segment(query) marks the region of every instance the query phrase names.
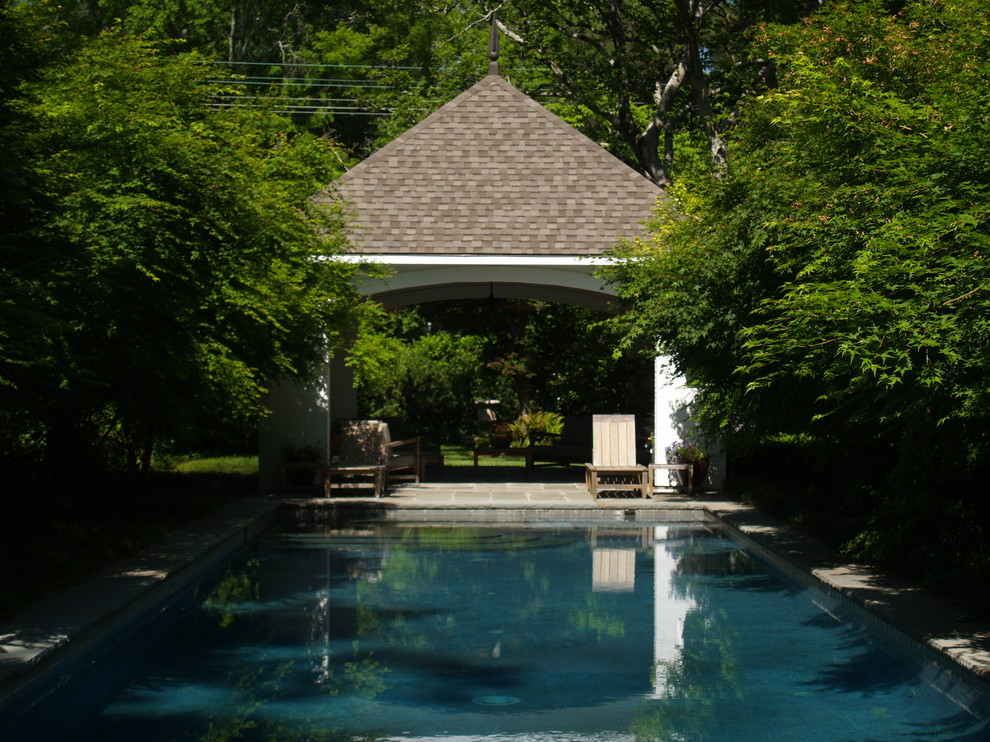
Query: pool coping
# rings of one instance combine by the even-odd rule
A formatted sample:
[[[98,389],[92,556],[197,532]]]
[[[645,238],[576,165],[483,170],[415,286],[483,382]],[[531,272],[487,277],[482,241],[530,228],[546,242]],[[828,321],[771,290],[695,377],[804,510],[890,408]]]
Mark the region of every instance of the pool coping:
[[[509,503],[499,506],[474,503],[419,504],[414,501],[358,498],[321,499],[265,496],[237,501],[217,515],[182,528],[139,556],[116,563],[79,584],[41,600],[13,619],[0,623],[0,720],[20,701],[28,702],[43,685],[67,672],[74,660],[99,648],[112,630],[134,621],[216,567],[280,519],[301,522],[355,518],[385,520],[499,523],[549,521],[673,523],[688,522],[716,524],[734,534],[774,567],[796,580],[816,584],[827,595],[842,596],[855,614],[904,647],[916,652],[990,700],[990,623],[972,622],[949,604],[908,583],[862,566],[849,564],[836,552],[746,505],[711,494],[698,499],[674,498],[580,502]]]
[[[795,581],[814,585],[828,598],[841,601],[841,608],[878,631],[901,648],[917,655],[940,670],[946,684],[965,683],[986,702],[990,702],[990,622],[970,620],[962,609],[910,582],[898,579],[868,566],[851,564],[833,549],[802,534],[753,508],[719,504],[706,505],[707,512],[761,558]]]
[[[278,515],[277,500],[252,498],[235,502],[216,515],[192,523],[174,532],[138,556],[114,562],[92,577],[40,600],[12,619],[0,623],[0,719],[15,704],[55,677],[60,680],[73,661],[90,652],[99,650],[113,630],[131,623],[191,584],[255,538],[274,523]]]

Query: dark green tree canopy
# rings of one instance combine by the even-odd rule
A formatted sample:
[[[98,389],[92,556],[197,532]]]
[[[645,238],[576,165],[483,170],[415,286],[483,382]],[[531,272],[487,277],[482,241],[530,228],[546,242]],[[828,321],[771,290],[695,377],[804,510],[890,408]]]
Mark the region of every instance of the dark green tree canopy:
[[[10,218],[0,239],[3,333],[0,337],[0,395],[5,425],[5,448],[39,451],[69,470],[96,447],[144,454],[155,437],[172,435],[197,414],[239,419],[261,414],[268,381],[273,375],[305,373],[322,360],[354,304],[349,278],[354,269],[332,259],[342,244],[341,229],[317,229],[335,218],[314,212],[307,199],[338,172],[339,160],[331,143],[308,136],[281,134],[281,120],[257,108],[217,106],[231,88],[196,53],[162,54],[159,45],[110,30],[55,58],[21,85],[6,106],[11,123],[3,130],[4,179],[17,194],[5,207]]]
[[[613,354],[619,338],[604,326],[604,314],[580,307],[542,302],[496,300],[488,303],[437,302],[391,312],[375,311],[365,315],[356,341],[351,348],[350,362],[354,369],[363,415],[404,417],[411,429],[425,434],[438,433],[445,442],[455,443],[477,430],[476,399],[499,399],[499,418],[506,423],[524,412],[537,410],[565,415],[587,415],[599,412],[632,412],[644,416],[652,414],[652,362],[637,354]]]
[[[985,372],[984,331],[987,186],[986,129],[982,124],[988,68],[986,64],[987,18],[967,2],[946,2],[933,9],[923,2],[890,16],[880,3],[839,4],[798,26],[765,26],[759,42],[779,69],[780,87],[749,99],[733,136],[733,160],[721,181],[702,174],[675,191],[676,205],[659,215],[652,241],[629,247],[618,277],[624,292],[646,310],[628,319],[630,331],[656,336],[690,376],[752,391],[809,384],[815,388],[815,408],[798,413],[807,421],[832,415],[873,417],[877,402],[890,403],[885,420],[923,408],[938,421],[971,414],[985,416],[980,384],[967,382]],[[933,410],[934,395],[946,395]]]
[[[622,320],[629,336],[653,339],[699,389],[702,415],[736,441],[768,441],[786,435],[808,441],[830,480],[856,494],[836,506],[859,518],[855,548],[872,557],[912,552],[930,557],[935,542],[940,559],[975,560],[958,535],[986,524],[983,490],[990,454],[988,397],[990,305],[987,258],[990,206],[990,121],[986,116],[990,78],[990,16],[983,4],[972,0],[915,0],[890,9],[884,2],[833,3],[799,25],[761,27],[754,55],[767,57],[777,67],[778,87],[746,100],[732,134],[732,155],[721,179],[702,172],[673,186],[674,206],[657,214],[652,238],[619,250],[610,276],[636,308]]]
[[[747,53],[747,32],[760,22],[793,22],[819,4],[802,0],[743,0],[626,0],[622,2],[586,3],[557,0],[534,2],[521,0],[506,8],[504,29],[519,46],[521,55],[553,71],[553,92],[567,99],[569,108],[582,110],[578,121],[593,138],[607,141],[616,154],[631,161],[659,185],[670,185],[675,158],[675,143],[703,153],[711,168],[722,169],[728,156],[726,134],[742,95],[765,88],[772,75],[772,67]]]

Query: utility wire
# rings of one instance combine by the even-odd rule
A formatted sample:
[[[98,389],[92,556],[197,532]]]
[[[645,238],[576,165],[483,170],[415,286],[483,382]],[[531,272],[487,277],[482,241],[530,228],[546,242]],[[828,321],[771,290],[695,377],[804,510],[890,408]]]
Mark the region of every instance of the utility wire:
[[[342,89],[384,91],[408,91],[423,84],[422,80],[409,80],[403,85],[376,80],[333,77],[313,77],[282,75],[244,75],[229,79],[210,79],[208,83],[233,87],[242,86],[247,89],[261,87],[288,92],[292,89],[308,88],[318,90]],[[378,117],[390,115],[390,110],[372,110],[367,107],[366,102],[356,98],[293,97],[279,93],[272,97],[246,94],[242,96],[218,96],[215,108],[228,108],[241,105],[249,105],[256,101],[275,102],[281,106],[277,113],[294,113],[307,114],[328,113]],[[411,66],[362,65],[247,61],[249,62],[211,61],[210,64],[227,67],[248,66],[277,68],[388,70],[416,70],[420,68]],[[331,105],[298,105],[298,101],[313,101]],[[549,96],[533,93],[546,100]],[[435,103],[440,101],[431,100],[426,102]]]
[[[331,68],[368,69],[404,69],[411,70],[420,69],[420,67],[412,66],[388,65],[372,65],[330,64],[279,62],[239,61],[221,61],[213,60],[208,63],[216,65],[232,66],[247,65],[275,67]]]

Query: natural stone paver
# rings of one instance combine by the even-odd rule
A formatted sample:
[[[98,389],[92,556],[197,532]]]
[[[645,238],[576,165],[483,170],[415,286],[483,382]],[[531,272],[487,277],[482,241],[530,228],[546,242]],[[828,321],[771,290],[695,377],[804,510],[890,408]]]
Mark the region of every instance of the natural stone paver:
[[[576,483],[520,482],[493,483],[489,482],[451,483],[438,482],[401,485],[393,488],[388,499],[389,503],[395,502],[398,508],[407,503],[413,503],[419,506],[428,503],[456,503],[464,507],[481,505],[509,507],[524,506],[548,502],[561,503],[578,503],[593,508],[594,503],[585,487]]]
[[[65,666],[74,659],[98,647],[112,629],[136,618],[199,577],[202,573],[252,540],[276,518],[278,502],[270,499],[252,499],[234,503],[218,516],[195,523],[167,537],[140,556],[113,564],[92,578],[40,601],[21,614],[0,624],[0,715],[19,692],[28,692],[42,681],[46,674]]]

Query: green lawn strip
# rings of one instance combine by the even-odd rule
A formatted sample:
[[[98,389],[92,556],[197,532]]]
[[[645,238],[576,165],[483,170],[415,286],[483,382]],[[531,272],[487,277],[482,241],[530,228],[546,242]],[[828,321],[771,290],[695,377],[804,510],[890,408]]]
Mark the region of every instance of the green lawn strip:
[[[462,445],[442,445],[441,449],[444,456],[445,466],[454,467],[474,467],[473,453],[471,447]],[[525,456],[479,456],[478,467],[489,467],[493,466],[504,467],[525,467]]]

